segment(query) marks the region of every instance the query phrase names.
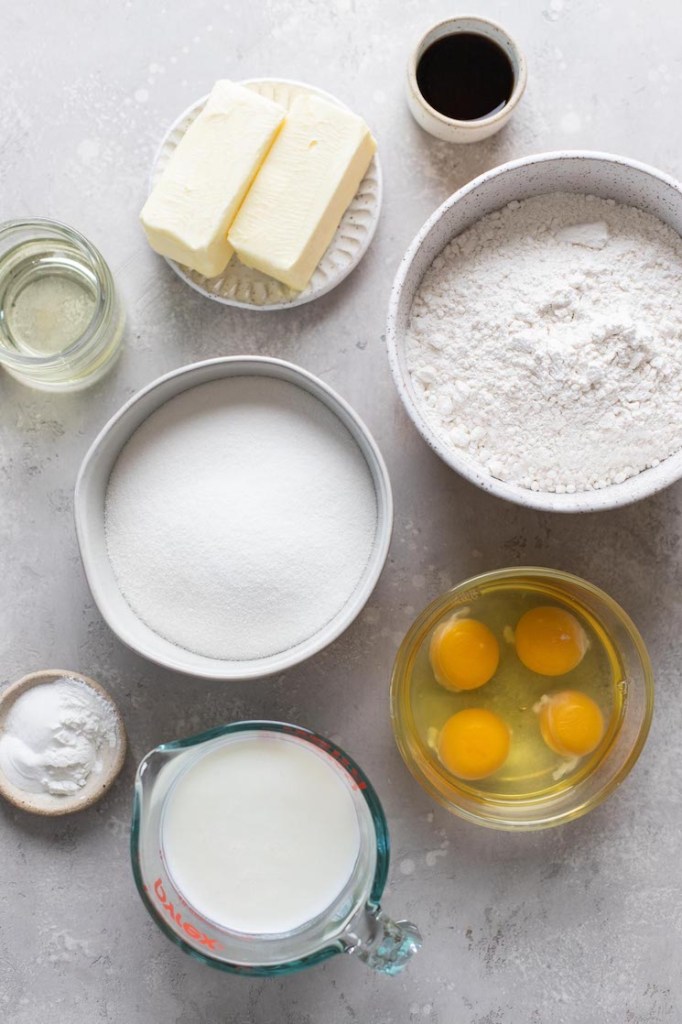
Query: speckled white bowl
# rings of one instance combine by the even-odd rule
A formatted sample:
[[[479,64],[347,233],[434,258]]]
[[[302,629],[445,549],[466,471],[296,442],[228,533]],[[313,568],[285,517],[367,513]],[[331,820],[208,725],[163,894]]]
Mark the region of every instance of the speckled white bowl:
[[[423,417],[417,404],[405,360],[405,338],[413,299],[423,277],[433,260],[452,239],[482,217],[514,200],[560,191],[590,194],[631,205],[658,217],[682,235],[682,185],[671,177],[651,167],[624,157],[590,151],[562,151],[531,156],[505,164],[479,176],[450,197],[428,219],[404,255],[394,282],[389,305],[387,332],[388,353],[396,386],[407,412],[428,444],[449,466],[483,489],[500,497],[536,509],[561,512],[585,512],[618,507],[643,499],[682,478],[682,450],[624,482],[599,489],[569,494],[535,491],[493,478],[477,461],[446,446],[437,436]]]

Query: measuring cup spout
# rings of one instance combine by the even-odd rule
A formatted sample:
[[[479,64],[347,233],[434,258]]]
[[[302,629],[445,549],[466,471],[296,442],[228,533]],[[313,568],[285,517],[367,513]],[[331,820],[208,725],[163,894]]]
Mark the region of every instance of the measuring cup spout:
[[[371,968],[386,975],[394,975],[400,973],[414,954],[418,952],[422,945],[422,937],[417,927],[409,921],[393,921],[379,907],[368,904],[357,918],[353,920],[341,939],[345,952],[352,953]]]
[[[184,751],[168,745],[155,748],[143,758],[138,767],[135,780],[135,791],[136,799],[139,804],[138,812],[148,808],[150,803],[162,800],[177,771],[174,762],[183,756]]]

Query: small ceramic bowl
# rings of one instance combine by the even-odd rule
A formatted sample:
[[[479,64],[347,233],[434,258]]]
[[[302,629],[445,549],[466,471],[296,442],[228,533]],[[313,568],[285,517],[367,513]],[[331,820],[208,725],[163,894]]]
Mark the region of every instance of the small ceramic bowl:
[[[419,125],[430,134],[444,141],[452,143],[473,143],[484,139],[494,134],[507,124],[523,95],[527,81],[527,68],[525,59],[517,44],[501,25],[487,19],[473,16],[462,16],[447,19],[433,26],[422,36],[409,59],[407,71],[407,98],[409,109]],[[422,56],[431,45],[444,37],[458,33],[470,33],[486,37],[502,49],[511,63],[514,81],[512,93],[503,109],[488,116],[469,121],[450,118],[439,112],[426,101],[417,84],[417,69]]]
[[[590,583],[568,573],[539,567],[497,569],[462,582],[427,605],[410,627],[396,656],[391,683],[391,718],[398,748],[412,775],[431,797],[456,815],[476,824],[507,831],[532,831],[562,824],[585,814],[604,800],[625,778],[637,760],[647,738],[653,711],[654,688],[652,667],[643,640],[630,618],[612,598]],[[578,775],[569,785],[528,797],[494,795],[478,788],[475,782],[462,782],[446,770],[419,730],[413,700],[414,664],[437,623],[487,594],[515,588],[538,592],[555,604],[581,606],[609,637],[620,662],[622,677],[617,685],[621,693],[621,706],[611,740],[585,773]]]
[[[123,720],[116,704],[107,691],[90,677],[68,670],[51,669],[38,671],[25,676],[7,688],[0,696],[0,736],[4,729],[7,716],[16,700],[28,690],[36,686],[52,683],[63,678],[74,679],[91,689],[110,706],[116,721],[116,743],[112,746],[105,746],[101,749],[102,771],[91,773],[83,787],[73,795],[58,795],[29,792],[16,786],[0,771],[0,795],[22,810],[44,816],[59,816],[82,810],[97,802],[111,786],[118,775],[124,763],[127,743]]]

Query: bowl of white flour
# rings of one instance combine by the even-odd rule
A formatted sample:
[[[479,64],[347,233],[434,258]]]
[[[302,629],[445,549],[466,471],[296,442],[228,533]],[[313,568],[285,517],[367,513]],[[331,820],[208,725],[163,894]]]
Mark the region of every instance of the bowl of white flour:
[[[82,560],[93,597],[110,628],[130,647],[160,665],[203,678],[242,680],[281,672],[324,648],[344,631],[366,603],[385,564],[392,526],[392,497],[386,466],[368,430],[348,404],[320,380],[293,364],[263,357],[227,357],[186,366],[155,381],[131,399],[102,430],[84,459],[76,484],[75,515]]]
[[[682,478],[682,320],[677,309],[682,288],[682,186],[655,169],[622,157],[590,152],[560,152],[528,157],[488,171],[453,195],[429,218],[405,254],[393,286],[388,317],[387,344],[394,378],[405,408],[425,440],[447,464],[478,486],[507,500],[544,510],[574,512],[614,508],[643,498]]]

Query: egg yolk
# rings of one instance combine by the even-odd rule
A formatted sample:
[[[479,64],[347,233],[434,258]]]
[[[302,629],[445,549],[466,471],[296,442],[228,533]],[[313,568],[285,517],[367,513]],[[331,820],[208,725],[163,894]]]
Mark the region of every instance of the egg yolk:
[[[515,632],[515,643],[518,656],[525,667],[536,673],[547,676],[559,676],[571,671],[580,663],[587,647],[587,638],[578,620],[566,610],[553,606],[535,607],[524,614],[518,622]]]
[[[479,708],[469,708],[452,715],[445,723],[438,738],[438,753],[443,766],[455,776],[465,780],[475,780],[485,778],[499,769],[508,757],[510,742],[510,731],[504,720],[490,710]]]
[[[435,629],[430,642],[429,658],[437,681],[446,688],[455,691],[476,689],[489,681],[496,672],[499,661],[499,646],[496,638],[489,628],[473,618],[454,618],[441,624]]]
[[[566,690],[556,693],[543,696],[538,707],[540,729],[545,742],[553,751],[564,757],[580,757],[592,752],[598,745],[604,733],[604,720],[601,710],[594,700],[579,691]]]

